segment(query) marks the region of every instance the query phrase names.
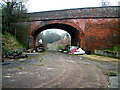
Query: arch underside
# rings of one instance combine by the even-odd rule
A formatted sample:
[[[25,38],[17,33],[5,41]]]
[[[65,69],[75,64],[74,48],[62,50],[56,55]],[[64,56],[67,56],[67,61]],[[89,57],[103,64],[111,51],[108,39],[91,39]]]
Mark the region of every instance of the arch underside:
[[[45,25],[39,28],[33,32],[32,31],[32,35],[34,39],[34,47],[36,47],[35,42],[36,44],[36,39],[39,33],[40,33],[45,30],[50,29],[60,29],[64,30],[70,34],[71,36],[71,45],[73,46],[77,46],[81,47],[81,39],[83,36],[82,37],[83,33],[81,30],[81,32],[79,31],[75,28],[69,25],[65,24],[53,23],[55,24],[51,24]]]

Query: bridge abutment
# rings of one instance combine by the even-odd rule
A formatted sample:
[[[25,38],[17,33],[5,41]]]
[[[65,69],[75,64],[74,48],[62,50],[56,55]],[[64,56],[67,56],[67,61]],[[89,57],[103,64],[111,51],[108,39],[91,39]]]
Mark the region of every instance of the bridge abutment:
[[[33,45],[34,49],[36,49],[35,47],[35,43],[36,41],[34,36],[47,29],[53,29],[51,28],[61,29],[67,31],[71,36],[71,45],[80,46],[84,51],[91,50],[93,53],[95,49],[96,50],[101,50],[115,46],[120,44],[120,39],[119,41],[120,35],[120,24],[119,19],[120,21],[119,11],[120,7],[97,7],[93,8],[86,8],[78,9],[64,10],[45,12],[33,13],[31,17],[33,18],[30,18],[34,21],[33,24],[31,24],[32,29],[29,31],[34,33],[29,35],[34,37],[33,41],[30,47]]]

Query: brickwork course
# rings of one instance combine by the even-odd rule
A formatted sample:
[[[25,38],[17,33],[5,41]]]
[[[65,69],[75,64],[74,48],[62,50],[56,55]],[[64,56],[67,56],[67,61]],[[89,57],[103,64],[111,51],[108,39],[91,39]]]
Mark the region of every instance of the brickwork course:
[[[30,38],[30,44],[29,42],[30,47],[32,47],[36,48],[35,42],[36,42],[37,35],[41,32],[47,29],[51,29],[54,28],[58,29],[62,29],[68,32],[71,36],[71,45],[75,45],[79,46],[86,51],[87,50],[91,50],[92,52],[95,50],[101,50],[103,49],[112,47],[116,45],[120,44],[120,22],[119,23],[120,17],[120,7],[118,6],[112,6],[110,7],[103,7],[85,8],[73,9],[65,10],[49,11],[45,12],[27,13],[26,16],[28,17],[28,21],[27,22],[30,26],[29,34]]]

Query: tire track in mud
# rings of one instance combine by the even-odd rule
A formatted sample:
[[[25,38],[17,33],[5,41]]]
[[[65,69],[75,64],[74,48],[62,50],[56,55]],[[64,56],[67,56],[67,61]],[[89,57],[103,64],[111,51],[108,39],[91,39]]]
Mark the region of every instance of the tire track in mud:
[[[73,84],[70,80],[71,86],[69,83],[67,83],[69,80],[67,80],[71,78],[67,75],[70,74],[71,75],[73,74],[69,72],[65,72],[61,77],[57,78],[55,81],[54,80],[50,86],[47,87],[50,88],[54,88],[52,87],[56,88],[57,86],[57,88],[61,87],[60,88],[64,86],[61,86],[59,85],[61,84],[63,85],[63,83],[68,85],[65,86],[66,89],[66,87],[69,88],[77,88],[75,87],[80,88],[82,88],[89,87],[87,88],[92,87],[99,87],[101,88],[106,87],[106,83],[104,82],[107,82],[105,77],[107,76],[104,76],[100,69],[98,69],[95,65],[89,64],[91,66],[88,66],[81,64],[83,66],[80,66],[80,62],[78,65],[77,62],[71,64],[74,64],[71,66],[70,63],[75,61],[71,60],[69,59],[71,58],[66,58],[65,56],[65,58],[61,56],[62,57],[60,57],[62,61],[63,61],[66,66],[66,69],[70,68],[70,66],[73,67],[74,69],[78,69],[74,72],[76,73],[72,75],[75,77],[72,77],[75,79],[72,79],[74,83]],[[67,73],[67,74],[66,79],[64,79],[62,78],[66,76],[63,75],[66,75],[65,73]],[[81,83],[84,82],[86,83],[86,86]],[[86,68],[87,71],[85,71],[84,72],[84,68]],[[87,68],[85,67],[88,67],[89,70],[88,71]],[[90,80],[88,83],[87,80]],[[96,83],[92,83],[92,81],[94,82]],[[83,70],[79,69],[82,68]],[[59,79],[60,78],[62,79]]]
[[[62,65],[64,68],[62,73],[53,79],[47,82],[41,84],[41,85],[33,87],[36,88],[40,88],[44,87],[53,82],[62,76],[66,71],[66,67],[64,61],[56,59],[62,64]]]
[[[52,85],[48,86],[47,88],[52,88],[58,85],[58,88],[59,88],[59,84],[61,84],[61,82],[64,82],[65,83],[66,82],[65,79],[68,79],[68,77],[67,76],[69,76],[69,74],[71,74],[71,72],[68,72],[68,73],[67,72],[64,73],[61,77],[58,78],[52,83]],[[60,57],[61,60],[60,61],[64,62],[64,65],[66,65],[66,69],[68,69],[70,66],[69,65],[71,62],[67,62],[62,56]],[[81,82],[82,79],[79,78],[79,82],[72,84],[73,87],[72,87],[73,88],[76,84],[78,84],[78,83]],[[65,73],[67,73],[67,75],[66,78],[61,78],[62,76],[65,77]],[[75,66],[80,66],[75,63],[74,62]],[[70,73],[68,74],[68,73]],[[71,60],[70,60],[71,61]],[[73,64],[73,63],[72,63]],[[78,78],[77,78],[78,79]]]
[[[72,60],[69,59],[71,58],[67,58],[62,55],[59,56],[53,55],[54,58],[58,58],[56,60],[62,64],[63,68],[63,72],[59,75],[53,79],[40,85],[40,87],[45,88],[57,88],[55,87],[60,88],[62,87],[67,88],[77,88],[75,87],[79,88],[90,87],[94,87],[95,84],[95,87],[102,87],[105,85],[101,84],[105,82],[101,76],[104,76],[101,73],[101,71],[93,65],[92,65],[91,69],[89,65],[88,68],[91,70],[86,71],[88,72],[84,71],[83,67],[84,68],[85,67],[86,68],[86,66],[81,64],[83,66],[81,66],[76,62]],[[87,82],[86,82],[87,79],[90,80],[97,82],[92,84],[91,81]],[[87,84],[85,85],[90,84],[87,86],[83,85],[82,82],[86,83]],[[94,76],[89,75],[92,74],[93,72]],[[74,62],[76,63],[71,63]],[[69,69],[72,68],[74,69]],[[84,69],[86,70],[88,69]]]
[[[43,59],[44,66],[42,67],[35,67],[28,65],[30,66],[25,66],[26,68],[27,69],[23,71],[26,71],[35,72],[35,69],[37,72],[39,72],[32,75],[28,74],[22,76],[24,77],[16,77],[16,82],[12,82],[14,83],[10,86],[7,87],[16,87],[20,86],[36,88],[100,88],[104,87],[107,82],[106,80],[107,80],[103,73],[100,71],[102,70],[97,67],[92,63],[87,63],[83,60],[79,58],[81,57],[75,56],[71,56],[56,52],[47,52],[45,56],[41,57],[42,58],[46,59],[44,61]],[[30,61],[32,62],[30,63],[35,63],[37,64],[41,61],[38,59],[34,59]],[[4,86],[10,85],[6,79],[6,84],[5,82]],[[6,73],[8,72],[6,69]],[[21,80],[22,78],[23,80],[23,81]],[[50,68],[52,69],[47,69]],[[37,76],[40,75],[39,77]]]

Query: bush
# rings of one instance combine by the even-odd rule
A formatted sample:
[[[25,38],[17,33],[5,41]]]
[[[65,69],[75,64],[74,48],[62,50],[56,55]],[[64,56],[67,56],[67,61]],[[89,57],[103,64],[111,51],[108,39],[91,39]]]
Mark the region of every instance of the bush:
[[[105,51],[108,50],[106,51],[111,51],[120,52],[120,45],[116,45],[118,46],[113,46],[115,47],[105,49]]]
[[[6,32],[2,35],[2,48],[3,54],[12,55],[14,55],[14,52],[20,52],[20,51],[23,47],[23,45],[16,40],[10,33]]]
[[[63,46],[57,46],[57,48],[56,46],[57,50],[59,50],[65,47]]]

